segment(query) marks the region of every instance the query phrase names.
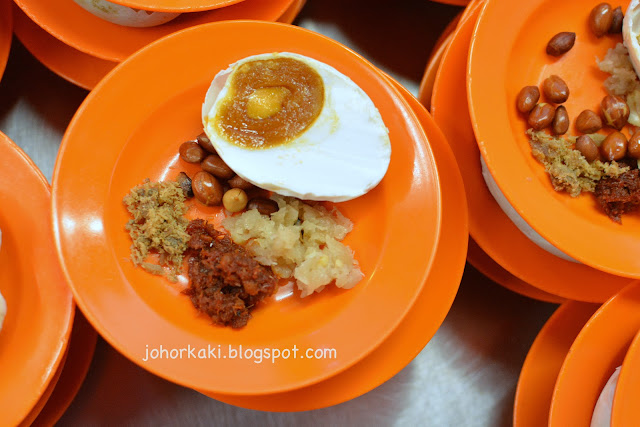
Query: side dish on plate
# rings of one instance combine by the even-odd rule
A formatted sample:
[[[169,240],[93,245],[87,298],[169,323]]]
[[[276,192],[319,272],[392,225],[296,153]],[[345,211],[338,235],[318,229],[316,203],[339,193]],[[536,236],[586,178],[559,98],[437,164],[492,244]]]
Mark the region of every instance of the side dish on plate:
[[[564,191],[575,198],[583,192],[594,193],[599,208],[614,221],[620,222],[622,214],[636,210],[640,205],[640,174],[637,167],[640,157],[640,132],[637,128],[640,124],[640,82],[634,68],[634,58],[640,58],[638,46],[638,32],[631,23],[637,14],[637,7],[632,2],[625,17],[620,7],[614,9],[609,3],[600,3],[592,9],[588,17],[588,27],[596,38],[623,33],[624,45],[620,43],[601,60],[597,60],[598,69],[612,75],[603,83],[608,93],[600,102],[600,112],[585,108],[574,119],[575,135],[565,136],[569,130],[571,120],[566,108],[562,104],[570,97],[570,89],[560,75],[550,75],[544,80],[542,86],[543,101],[539,87],[526,85],[517,96],[516,107],[526,117],[529,128],[527,132],[533,155],[545,168],[556,191]],[[551,57],[559,57],[570,51],[577,37],[586,36],[570,32],[560,32],[549,40],[546,50]]]
[[[311,58],[291,53],[267,53],[242,59],[216,75],[207,93],[202,109],[203,133],[193,140],[182,143],[178,150],[183,165],[199,164],[200,169],[190,177],[183,169],[172,179],[162,182],[146,181],[132,189],[123,201],[132,217],[126,227],[132,239],[131,261],[149,272],[176,281],[183,268],[183,258],[187,260],[190,286],[182,292],[189,296],[194,306],[218,324],[238,328],[245,326],[253,309],[275,293],[278,283],[294,282],[303,298],[333,283],[339,288],[350,289],[365,277],[351,249],[342,242],[354,226],[332,203],[354,199],[370,191],[383,179],[390,162],[391,148],[387,129],[378,110],[363,90],[336,69]],[[193,200],[205,206],[223,206],[224,218],[219,226],[208,218],[185,219]]]

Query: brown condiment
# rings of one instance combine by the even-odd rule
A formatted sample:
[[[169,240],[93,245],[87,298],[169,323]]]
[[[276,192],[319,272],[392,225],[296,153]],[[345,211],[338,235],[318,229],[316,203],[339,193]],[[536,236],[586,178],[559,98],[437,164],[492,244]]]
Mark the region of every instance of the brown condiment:
[[[213,120],[218,132],[231,142],[244,147],[257,149],[281,145],[293,139],[309,127],[319,115],[324,103],[324,84],[322,78],[312,67],[297,59],[286,57],[277,57],[269,59],[250,61],[239,66],[230,78],[230,87],[226,97],[221,103],[217,113]]]
[[[620,222],[620,216],[624,213],[636,210],[640,205],[640,177],[638,168],[624,173],[617,177],[607,177],[602,179],[597,183],[594,194],[600,206],[609,217],[616,222]]]
[[[200,218],[190,222],[186,230],[190,236],[187,253],[190,287],[183,292],[189,296],[195,308],[207,315],[217,324],[234,328],[240,328],[246,325],[251,316],[250,312],[263,300],[272,295],[276,287],[277,279],[270,268],[261,265],[241,246],[235,243],[226,235],[217,231],[213,226]]]

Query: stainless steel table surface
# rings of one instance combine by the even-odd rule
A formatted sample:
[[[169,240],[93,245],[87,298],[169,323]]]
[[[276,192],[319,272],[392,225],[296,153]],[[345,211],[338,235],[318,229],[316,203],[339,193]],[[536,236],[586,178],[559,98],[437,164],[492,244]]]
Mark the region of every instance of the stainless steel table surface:
[[[514,395],[519,372],[529,348],[539,329],[557,306],[524,298],[495,284],[467,265],[459,292],[449,314],[433,339],[411,363],[388,382],[356,399],[330,408],[298,413],[271,413],[243,409],[210,399],[194,391],[172,384],[149,373],[126,359],[100,338],[89,373],[78,395],[61,420],[60,425],[391,425],[470,426],[511,426]],[[449,21],[462,8],[421,0],[309,0],[295,24],[323,33],[348,45],[396,78],[415,95],[431,49],[440,33]],[[14,41],[5,75],[0,84],[0,128],[30,155],[50,180],[61,138],[68,123],[87,93],[53,74],[32,57],[18,42]]]

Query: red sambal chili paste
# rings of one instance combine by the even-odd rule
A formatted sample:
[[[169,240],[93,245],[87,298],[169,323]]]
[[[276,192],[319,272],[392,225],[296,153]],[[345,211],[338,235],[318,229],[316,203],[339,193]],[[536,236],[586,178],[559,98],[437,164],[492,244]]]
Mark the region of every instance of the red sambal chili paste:
[[[238,328],[245,326],[251,317],[250,313],[260,301],[272,295],[276,287],[277,278],[270,268],[261,265],[241,246],[235,243],[225,234],[218,231],[210,224],[201,219],[191,220],[186,230],[191,237],[188,243],[187,256],[190,287],[183,292],[189,296],[195,308],[211,317],[216,324]]]

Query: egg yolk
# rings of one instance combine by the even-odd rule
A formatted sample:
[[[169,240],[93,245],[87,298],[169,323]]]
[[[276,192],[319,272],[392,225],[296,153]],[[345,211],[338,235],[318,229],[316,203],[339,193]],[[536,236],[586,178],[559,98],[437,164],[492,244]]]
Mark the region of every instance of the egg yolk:
[[[272,147],[290,142],[311,126],[321,112],[324,102],[324,84],[320,75],[311,67],[300,60],[284,57],[263,60],[257,60],[245,63],[238,67],[230,77],[229,89],[225,98],[221,101],[217,112],[213,120],[218,133],[230,142],[246,148],[258,149]]]

